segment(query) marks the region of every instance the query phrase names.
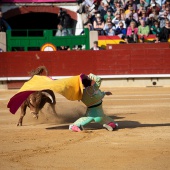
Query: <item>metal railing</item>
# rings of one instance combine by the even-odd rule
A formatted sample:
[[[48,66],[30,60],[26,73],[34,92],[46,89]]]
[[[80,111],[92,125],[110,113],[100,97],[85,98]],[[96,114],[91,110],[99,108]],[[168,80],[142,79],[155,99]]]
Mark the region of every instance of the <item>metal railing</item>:
[[[75,46],[82,45],[80,46],[84,45],[86,50],[89,50],[90,46],[89,33],[89,31],[86,27],[84,30],[84,34],[80,35],[76,35],[70,34],[66,36],[55,36],[55,34],[56,30],[7,30],[6,34],[7,40],[7,51],[40,51],[42,46],[47,43],[49,43],[55,46],[56,48],[62,46],[67,46],[71,49],[73,49]]]

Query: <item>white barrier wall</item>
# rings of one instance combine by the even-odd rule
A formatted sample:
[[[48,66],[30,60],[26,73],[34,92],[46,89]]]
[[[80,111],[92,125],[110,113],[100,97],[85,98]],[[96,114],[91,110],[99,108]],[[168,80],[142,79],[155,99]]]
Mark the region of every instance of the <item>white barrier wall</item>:
[[[4,32],[0,32],[0,49],[4,50],[2,51],[5,52],[6,52],[6,33]]]
[[[102,87],[170,87],[170,78],[166,77],[168,78],[136,78],[132,79],[134,78],[127,79],[121,78],[123,79],[104,79],[102,82]]]
[[[96,31],[92,31],[88,32],[90,33],[89,37],[90,35],[90,48],[94,47],[93,46],[94,41],[98,41],[98,32]]]

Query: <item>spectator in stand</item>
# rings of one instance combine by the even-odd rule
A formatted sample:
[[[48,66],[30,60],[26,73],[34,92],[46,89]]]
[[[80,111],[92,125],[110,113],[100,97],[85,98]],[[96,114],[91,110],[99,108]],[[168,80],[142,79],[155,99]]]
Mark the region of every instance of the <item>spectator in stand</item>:
[[[159,14],[159,18],[160,17],[164,16],[164,12],[166,12],[166,8],[165,4],[162,4]]]
[[[167,18],[170,20],[170,7],[166,7]]]
[[[99,12],[96,8],[90,18],[91,23],[93,24],[97,17],[97,14],[100,14],[100,10]]]
[[[60,22],[57,26],[57,31],[55,35],[56,36],[67,36],[68,34],[67,35],[67,30],[64,28],[63,27],[61,23]]]
[[[61,46],[56,48],[58,49],[56,50],[59,50],[62,51],[60,50],[65,51],[70,51],[70,50],[69,46]]]
[[[149,17],[147,15],[145,10],[143,10],[142,13],[141,17],[140,15],[138,22],[139,20],[138,24],[140,25],[140,20],[144,20],[147,25]]]
[[[80,6],[78,10],[77,9],[77,13],[82,14],[84,9],[87,7],[88,7],[88,11],[90,12],[91,11],[95,8],[95,4],[93,4],[93,1],[89,0],[82,0],[79,4]]]
[[[159,40],[161,42],[168,42],[169,37],[170,33],[170,21],[168,20],[166,20],[166,25],[162,28],[160,33]]]
[[[113,2],[118,3],[119,3],[122,8],[125,4],[125,0],[116,0]]]
[[[128,17],[128,18],[125,19],[126,28],[127,27],[129,27],[131,22],[132,22],[132,21],[136,23],[135,25],[138,26],[138,23],[133,17],[131,13]]]
[[[158,20],[159,14],[155,9],[154,11],[153,9],[152,14],[154,14],[155,21],[156,20]]]
[[[90,32],[91,31],[93,30],[93,24],[92,26],[91,22],[87,21],[89,22],[87,22],[84,24],[84,28],[88,28]],[[84,34],[84,29],[80,34],[80,35]]]
[[[105,5],[109,5],[109,4],[108,0],[101,0],[104,4]]]
[[[153,0],[151,1],[156,3],[154,3],[152,3],[147,9],[147,13],[148,15],[152,13],[153,11],[153,10],[157,12],[158,14],[160,10],[160,8],[159,3],[158,5],[155,1],[156,0]]]
[[[170,8],[170,0],[166,0],[165,2],[165,6]]]
[[[106,0],[107,4],[108,4],[110,9],[112,9],[113,12],[114,10],[114,1],[112,0]]]
[[[115,15],[120,14],[121,15],[121,19],[124,20],[125,20],[126,16],[125,11],[123,8],[119,8],[115,13],[114,16],[117,16]]]
[[[134,10],[132,6],[132,4],[129,4],[127,9],[125,11],[126,16],[127,15],[132,11]]]
[[[141,17],[142,15],[142,11],[147,11],[143,8],[145,7],[141,7],[138,9],[137,10],[138,17]]]
[[[158,0],[151,0],[150,3],[150,7],[153,6],[154,7],[155,6],[159,8],[160,9],[161,4],[157,3]]]
[[[106,20],[105,24],[112,22],[112,19],[109,15]]]
[[[73,35],[72,32],[72,19],[70,15],[68,14],[67,13],[67,12],[62,10],[62,8],[60,8],[60,11],[58,15],[61,25],[67,30],[67,34],[69,35]]]
[[[11,28],[8,23],[7,23],[3,17],[3,15],[1,11],[0,12],[0,32],[6,32],[6,30],[11,30]]]
[[[105,24],[112,22],[112,20],[111,16],[108,16],[106,20]]]
[[[160,17],[159,18],[160,24],[160,28],[162,28],[166,25],[166,21],[168,18],[167,19],[167,14],[168,13],[164,12],[164,15]]]
[[[126,31],[127,31],[124,25],[125,23],[121,21],[120,21],[118,25],[120,25],[116,28],[115,33],[117,35],[122,39],[124,39],[126,36]]]
[[[104,17],[105,23],[107,19],[109,16],[112,20],[114,17],[111,9],[109,8],[107,11],[106,15]]]
[[[164,5],[166,0],[156,0],[157,4],[158,3],[161,7],[163,3]]]
[[[82,50],[82,45],[74,45],[72,49],[73,50],[78,51]]]
[[[133,19],[136,19],[134,20],[138,21],[138,14],[134,11],[133,7],[129,7],[128,11],[129,10],[130,11],[126,14],[126,18],[130,17],[128,16],[131,15],[132,15]],[[125,12],[126,12],[126,11],[125,10]]]
[[[141,19],[140,22],[140,24],[142,25],[138,26],[138,33],[139,41],[143,43],[145,38],[149,35],[150,31],[150,30],[149,26],[145,24],[145,21]]]
[[[126,18],[125,10],[122,8],[119,9],[119,10],[122,20],[125,20]]]
[[[152,0],[145,0],[149,7],[151,1]]]
[[[104,29],[103,31],[104,26],[104,22],[101,18],[101,15],[99,14],[96,15],[96,20],[94,21],[93,26],[94,30],[98,31],[98,35],[104,35]]]
[[[88,28],[90,32],[91,31],[93,30],[93,28],[92,24],[88,22],[88,23],[85,24],[83,28]],[[84,29],[83,29],[80,34],[80,35],[84,35],[85,34]]]
[[[103,9],[101,9],[100,14],[103,21],[104,17],[107,13],[108,8],[108,4],[105,4]]]
[[[161,29],[158,21],[155,21],[153,26],[152,24],[150,31],[151,29],[151,34],[155,34],[153,35],[159,36],[160,34]]]
[[[137,29],[136,24],[133,20],[130,24],[130,25],[127,29],[127,35],[126,33],[127,37],[128,43],[137,43],[138,39],[138,34],[137,36],[138,32],[138,27]]]
[[[99,7],[102,0],[93,0],[93,5],[94,3],[96,9],[97,8]],[[94,8],[93,7],[93,9],[94,9]]]
[[[115,5],[114,10],[116,12],[120,10],[120,8],[122,8],[121,2],[117,0],[115,0],[114,5]]]
[[[100,4],[98,8],[97,7],[98,11],[102,11],[100,10],[104,9],[104,2],[102,1],[100,1]]]
[[[98,41],[94,41],[93,46],[91,49],[92,50],[102,50],[104,49],[98,46]]]
[[[141,3],[137,4],[137,10],[140,10],[142,6],[142,10],[146,10],[149,4],[144,0],[140,0],[140,2]]]
[[[115,17],[115,19],[114,17],[112,21],[113,25],[115,25],[116,28],[119,27],[119,22],[122,21],[125,29],[126,27],[126,25],[124,20],[122,20],[121,15],[122,14],[118,13],[117,14]]]
[[[110,21],[108,20],[107,20],[104,27],[105,35],[111,36],[115,35],[115,28],[116,30],[115,25],[114,27],[112,23],[110,19]]]
[[[131,0],[127,0],[125,3],[124,7],[122,7],[126,10],[125,11],[127,10],[129,5],[131,5],[131,8],[132,6],[134,10],[137,11],[137,6],[135,1]]]
[[[152,14],[149,15],[148,23],[147,26],[148,24],[150,28],[154,25],[155,21],[158,21],[158,19],[156,15],[152,13]]]
[[[84,28],[88,28],[90,32],[92,29],[93,31],[92,18],[92,14],[90,13],[85,14],[83,15],[82,13],[82,17],[83,23]],[[84,30],[81,32],[84,33]]]

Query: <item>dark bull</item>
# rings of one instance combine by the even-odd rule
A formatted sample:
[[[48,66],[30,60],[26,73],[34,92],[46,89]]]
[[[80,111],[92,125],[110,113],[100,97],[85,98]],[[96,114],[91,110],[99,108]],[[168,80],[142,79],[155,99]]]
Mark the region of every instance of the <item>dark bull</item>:
[[[22,126],[23,118],[25,116],[27,107],[31,108],[30,109],[30,113],[33,114],[33,118],[34,116],[37,120],[38,119],[38,115],[40,110],[43,108],[46,103],[49,103],[54,113],[56,114],[55,106],[56,102],[54,93],[52,92],[54,91],[48,90],[42,90],[44,91],[39,91],[35,92],[30,95],[29,96],[23,103],[21,106],[21,113],[17,126]]]

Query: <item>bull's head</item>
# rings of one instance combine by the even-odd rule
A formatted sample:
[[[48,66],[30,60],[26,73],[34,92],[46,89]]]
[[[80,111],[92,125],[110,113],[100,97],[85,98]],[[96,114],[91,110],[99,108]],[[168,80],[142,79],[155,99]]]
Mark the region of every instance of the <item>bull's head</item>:
[[[36,92],[30,95],[29,104],[30,109],[30,113],[32,114],[34,118],[38,119],[38,114],[40,110],[41,110],[45,103],[46,103],[47,99],[49,100],[50,98],[50,102],[53,103],[54,103],[53,97],[48,93],[44,91],[39,91],[41,92]],[[44,96],[46,97],[43,97]]]

